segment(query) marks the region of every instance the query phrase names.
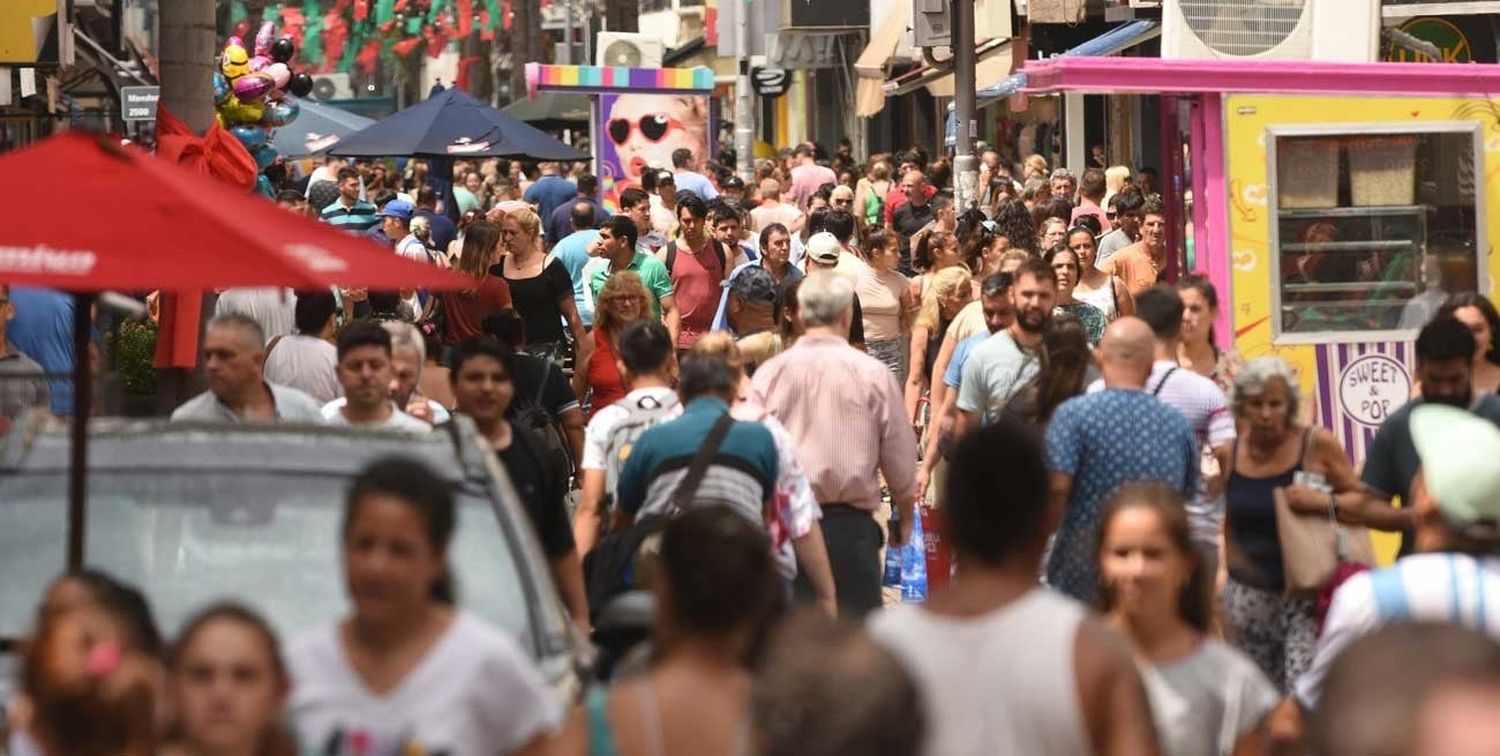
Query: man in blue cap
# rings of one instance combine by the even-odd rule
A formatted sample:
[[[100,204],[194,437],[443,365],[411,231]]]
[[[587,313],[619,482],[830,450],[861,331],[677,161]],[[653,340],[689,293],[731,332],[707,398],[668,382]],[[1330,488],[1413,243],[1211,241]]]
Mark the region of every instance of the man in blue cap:
[[[432,259],[424,243],[410,231],[411,221],[415,209],[411,202],[399,198],[388,202],[380,212],[382,228],[386,236],[390,239],[396,240],[395,251],[400,255],[416,262],[430,263]]]

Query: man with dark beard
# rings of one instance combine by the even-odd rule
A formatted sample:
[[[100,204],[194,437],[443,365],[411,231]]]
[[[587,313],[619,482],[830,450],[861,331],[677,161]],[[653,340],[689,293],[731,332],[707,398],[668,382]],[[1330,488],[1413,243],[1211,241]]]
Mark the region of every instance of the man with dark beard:
[[[1044,332],[1051,319],[1056,297],[1056,277],[1048,266],[1038,258],[1030,258],[1015,271],[1010,294],[1016,318],[1009,327],[991,336],[983,343],[973,348],[963,369],[957,402],[960,412],[956,420],[954,435],[956,441],[981,424],[986,416],[997,412],[1035,376],[1039,369],[1038,353]]]
[[[1375,529],[1402,533],[1400,557],[1413,553],[1412,482],[1421,464],[1411,433],[1410,418],[1412,411],[1423,404],[1441,404],[1465,409],[1500,426],[1500,398],[1490,392],[1474,396],[1471,384],[1472,359],[1476,347],[1473,336],[1461,322],[1451,316],[1439,316],[1421,330],[1416,342],[1416,377],[1421,394],[1391,414],[1382,424],[1367,451],[1361,478],[1367,490],[1340,494],[1337,507],[1341,519],[1364,524]],[[1316,495],[1326,501],[1328,495],[1298,485],[1290,491],[1290,496],[1304,498]],[[1400,509],[1392,507],[1391,499],[1399,495],[1403,501]]]

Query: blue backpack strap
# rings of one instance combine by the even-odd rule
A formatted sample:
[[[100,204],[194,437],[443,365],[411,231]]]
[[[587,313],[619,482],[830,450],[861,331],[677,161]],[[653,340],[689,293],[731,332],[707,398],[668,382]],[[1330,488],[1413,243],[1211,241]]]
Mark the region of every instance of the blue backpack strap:
[[[592,686],[586,695],[586,708],[589,727],[588,750],[589,756],[617,756],[618,752],[607,713],[608,689],[602,685]]]
[[[1376,570],[1370,573],[1372,586],[1380,621],[1384,624],[1409,617],[1410,609],[1399,566],[1393,566],[1385,569]]]

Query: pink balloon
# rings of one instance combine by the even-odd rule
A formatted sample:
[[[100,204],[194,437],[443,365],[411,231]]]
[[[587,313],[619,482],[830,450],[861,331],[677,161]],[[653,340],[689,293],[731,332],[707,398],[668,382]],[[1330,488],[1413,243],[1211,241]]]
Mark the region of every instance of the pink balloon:
[[[231,35],[226,41],[226,47],[233,46],[244,47],[244,41],[239,35]]]
[[[274,80],[266,72],[260,72],[243,75],[234,80],[233,84],[235,95],[241,102],[248,102],[257,100],[274,88]]]
[[[270,75],[274,83],[276,89],[284,89],[290,81],[292,74],[288,66],[283,63],[274,63],[264,68],[264,73]]]
[[[271,46],[274,40],[274,23],[267,21],[260,28],[254,40],[254,55],[269,57]]]
[[[250,58],[248,64],[250,72],[255,72],[262,71],[268,68],[272,62],[270,58],[262,55],[257,55]]]

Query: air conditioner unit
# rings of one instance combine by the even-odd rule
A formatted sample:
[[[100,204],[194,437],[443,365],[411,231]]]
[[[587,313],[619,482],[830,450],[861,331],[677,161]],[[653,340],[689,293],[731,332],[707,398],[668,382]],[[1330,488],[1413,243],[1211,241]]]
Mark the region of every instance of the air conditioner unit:
[[[355,97],[349,73],[332,73],[320,74],[313,76],[313,84],[312,97],[316,100],[322,102],[337,99],[349,99]]]
[[[596,41],[596,64],[600,66],[640,68],[654,68],[661,67],[665,52],[665,45],[662,39],[651,35],[636,33],[608,32],[599,32]]]
[[[1163,8],[1162,59],[1282,59],[1339,62],[1370,62],[1376,60],[1379,52],[1380,0],[1166,0]]]

